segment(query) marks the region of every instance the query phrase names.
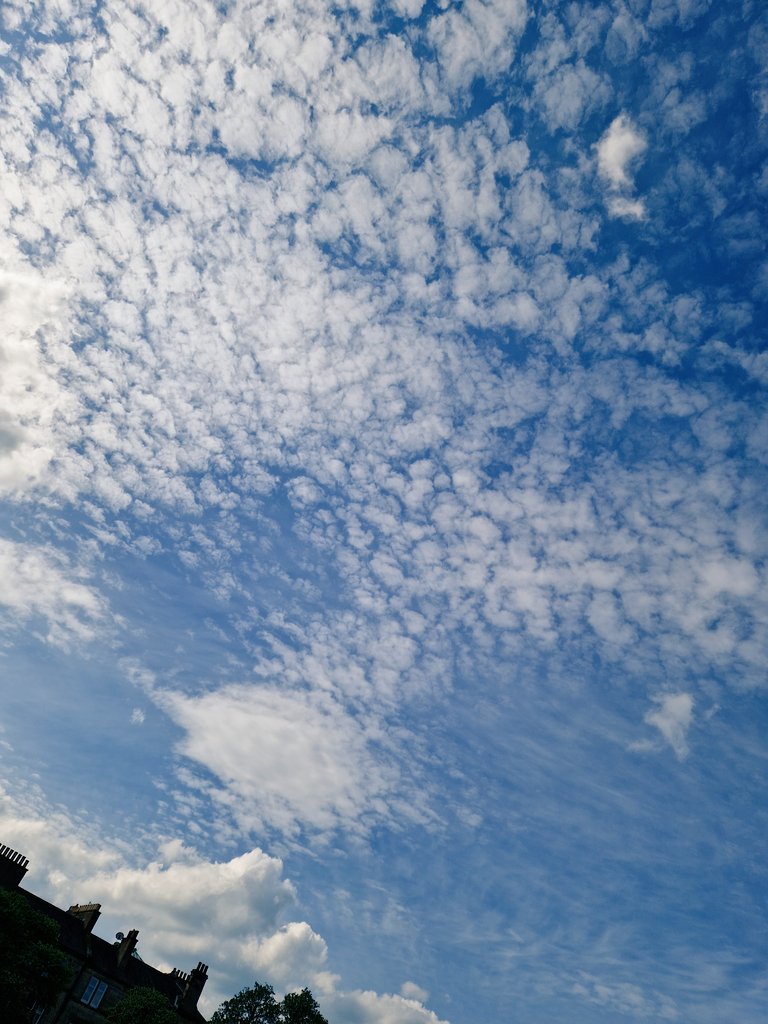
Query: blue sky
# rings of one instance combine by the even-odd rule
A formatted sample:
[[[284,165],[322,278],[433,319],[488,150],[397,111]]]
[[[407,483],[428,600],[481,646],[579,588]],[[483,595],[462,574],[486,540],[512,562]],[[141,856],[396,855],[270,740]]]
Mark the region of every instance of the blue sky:
[[[757,1],[619,0],[596,4],[486,0],[389,3],[7,0],[0,13],[0,619],[3,628],[0,839],[30,857],[29,886],[58,903],[101,900],[103,933],[139,927],[141,956],[163,967],[211,964],[206,1009],[258,977],[281,992],[309,985],[332,1024],[762,1022],[767,998],[766,506],[768,19]]]

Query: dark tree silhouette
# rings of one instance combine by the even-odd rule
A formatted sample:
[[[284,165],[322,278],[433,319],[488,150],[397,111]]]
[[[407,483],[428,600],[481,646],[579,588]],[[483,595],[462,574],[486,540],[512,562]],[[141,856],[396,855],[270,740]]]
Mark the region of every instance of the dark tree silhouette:
[[[284,1024],[328,1024],[326,1018],[322,1015],[316,1002],[309,989],[304,988],[300,993],[287,993],[282,1002],[282,1017]]]
[[[245,988],[221,1005],[211,1018],[210,1024],[281,1024],[281,1012],[272,987],[256,983],[251,987]]]
[[[244,989],[231,999],[224,1002],[213,1015],[210,1024],[329,1024],[320,1011],[309,989],[305,988],[300,993],[288,993],[280,1003],[275,998],[274,991],[271,986],[257,983],[250,987]]]
[[[29,1020],[32,1006],[48,1007],[53,1004],[57,996],[66,986],[70,974],[66,958],[58,948],[58,928],[52,920],[32,909],[24,896],[16,892],[0,890],[0,1021],[21,1022]]]
[[[178,1024],[178,1017],[171,1007],[168,1001],[160,992],[148,987],[136,987],[127,991],[118,1003],[105,1014],[106,1019],[112,1024]]]

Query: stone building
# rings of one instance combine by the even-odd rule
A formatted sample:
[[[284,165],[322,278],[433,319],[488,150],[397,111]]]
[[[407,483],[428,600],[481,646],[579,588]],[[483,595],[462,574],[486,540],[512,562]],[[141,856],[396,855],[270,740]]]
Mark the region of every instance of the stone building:
[[[197,1008],[197,1003],[207,979],[207,966],[200,962],[189,974],[176,969],[165,973],[142,961],[136,951],[138,931],[134,929],[117,935],[113,943],[98,936],[92,931],[100,915],[100,904],[73,905],[66,912],[20,886],[29,865],[27,858],[5,846],[0,846],[0,887],[20,893],[35,911],[53,920],[59,926],[59,946],[71,964],[70,982],[53,1007],[35,1010],[32,1017],[33,1024],[94,1024],[105,1021],[104,1013],[118,1002],[127,990],[139,986],[154,989],[166,997],[181,1023],[205,1024],[205,1019]]]

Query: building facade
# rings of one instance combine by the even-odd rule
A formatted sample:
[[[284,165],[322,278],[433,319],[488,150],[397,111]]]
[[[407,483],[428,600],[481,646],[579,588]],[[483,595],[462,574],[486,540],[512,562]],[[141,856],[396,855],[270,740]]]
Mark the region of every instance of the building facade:
[[[59,929],[59,946],[71,967],[69,983],[52,1007],[32,1009],[31,1024],[103,1024],[106,1012],[118,1003],[126,991],[136,987],[150,988],[162,994],[176,1014],[180,1024],[205,1024],[205,1019],[196,1007],[207,978],[207,966],[200,962],[189,974],[176,969],[165,973],[143,962],[136,952],[138,933],[135,929],[117,935],[113,943],[98,936],[93,931],[100,914],[100,904],[73,905],[66,911],[51,904],[20,886],[28,867],[28,861],[22,854],[0,845],[0,887],[17,892],[25,898],[32,909],[54,921]]]

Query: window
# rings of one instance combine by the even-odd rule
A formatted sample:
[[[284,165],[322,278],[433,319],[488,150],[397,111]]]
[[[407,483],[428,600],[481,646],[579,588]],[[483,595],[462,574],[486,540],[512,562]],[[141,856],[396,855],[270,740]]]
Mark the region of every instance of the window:
[[[81,1002],[94,1008],[98,1008],[107,989],[107,983],[101,980],[94,975],[90,979],[81,998]]]

